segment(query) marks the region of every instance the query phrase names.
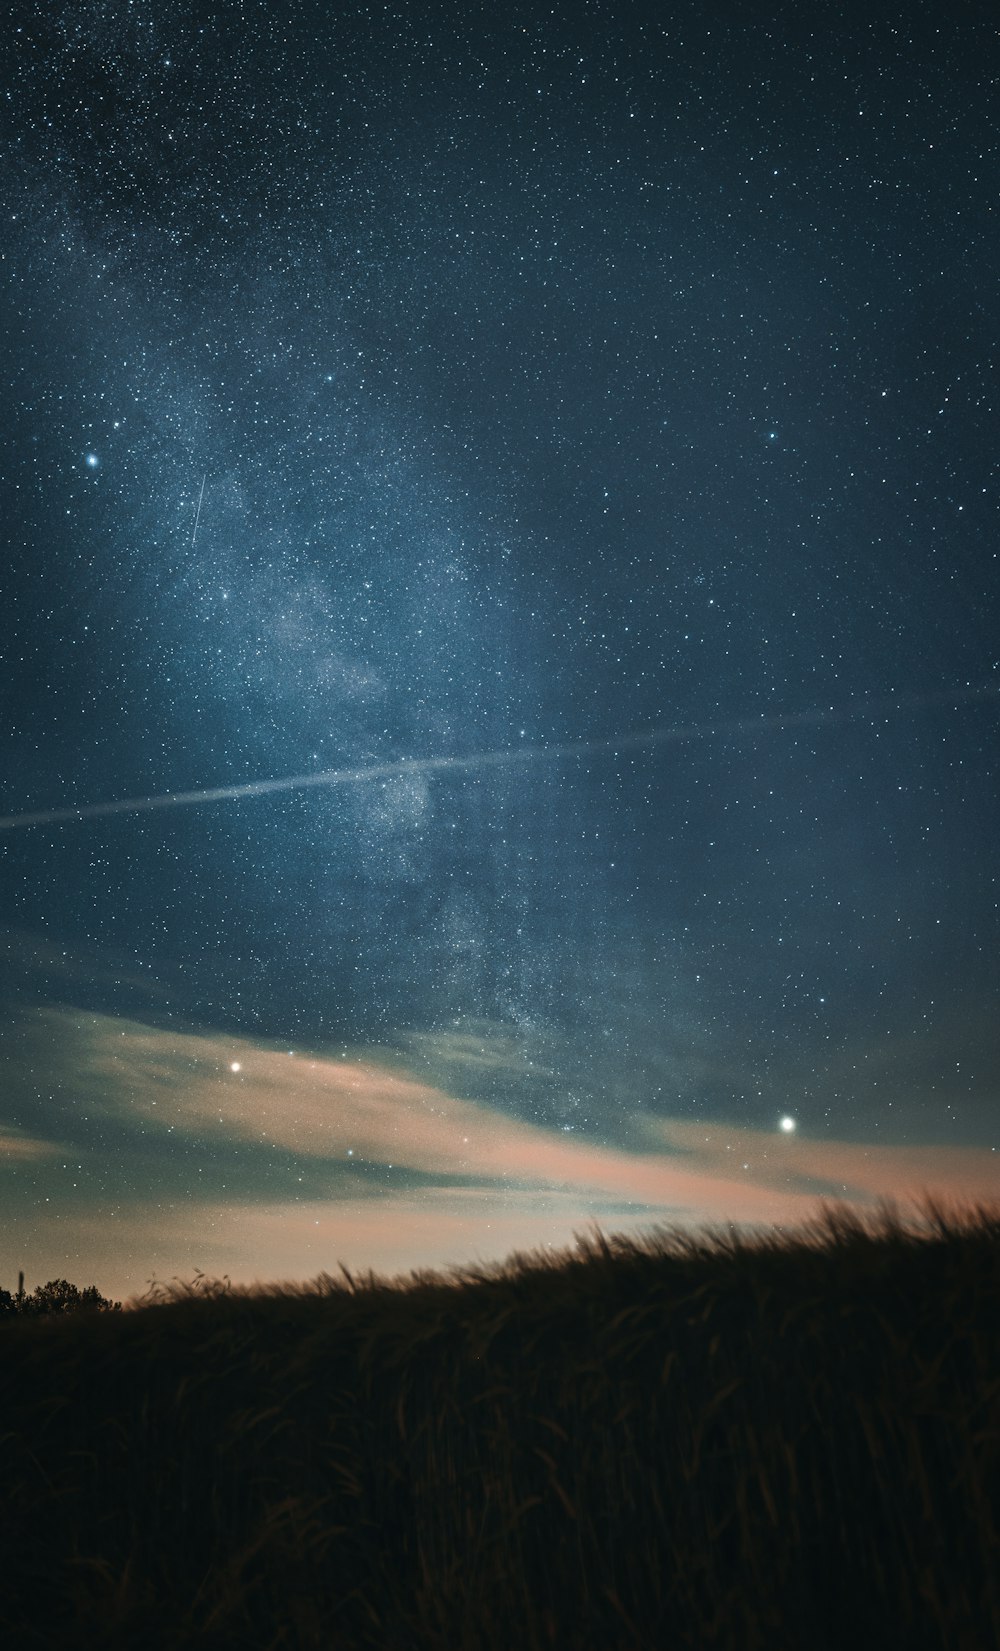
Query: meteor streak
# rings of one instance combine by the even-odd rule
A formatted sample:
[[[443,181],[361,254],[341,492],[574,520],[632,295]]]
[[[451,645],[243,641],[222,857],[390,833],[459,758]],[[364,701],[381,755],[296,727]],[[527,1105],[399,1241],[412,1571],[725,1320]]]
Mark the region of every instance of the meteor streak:
[[[584,757],[715,738],[749,739],[781,729],[832,726],[871,717],[1000,697],[1000,686],[988,684],[915,695],[862,700],[849,707],[818,709],[683,725],[669,725],[609,738],[515,747],[465,755],[399,759],[384,763],[332,769],[225,786],[120,799],[72,807],[65,806],[0,816],[0,831],[132,813],[256,797],[288,791],[378,781],[411,774],[461,773],[549,759]]]
[[[204,494],[207,477],[207,472],[203,477],[195,518],[192,536],[192,549],[194,549]]]

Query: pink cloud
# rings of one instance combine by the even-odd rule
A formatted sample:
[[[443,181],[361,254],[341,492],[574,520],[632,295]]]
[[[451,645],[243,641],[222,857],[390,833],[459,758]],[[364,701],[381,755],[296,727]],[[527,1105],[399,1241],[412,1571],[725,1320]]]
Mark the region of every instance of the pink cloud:
[[[22,1135],[8,1129],[0,1132],[0,1161],[17,1162],[31,1161],[51,1156],[61,1150],[58,1144]]]
[[[759,1186],[781,1187],[811,1181],[848,1199],[863,1195],[894,1198],[903,1203],[918,1199],[925,1190],[956,1202],[991,1202],[1000,1198],[1000,1156],[981,1148],[854,1143],[730,1127],[720,1124],[703,1125],[666,1119],[658,1121],[650,1132],[651,1138],[689,1155],[683,1160],[702,1173],[736,1181],[749,1173]]]
[[[110,1214],[79,1208],[27,1213],[18,1223],[18,1245],[35,1281],[66,1275],[121,1295],[141,1292],[150,1278],[228,1273],[234,1282],[307,1278],[344,1264],[387,1273],[506,1257],[514,1250],[566,1244],[595,1217],[607,1232],[649,1229],[659,1223],[791,1226],[816,1217],[820,1193],[870,1205],[881,1194],[906,1202],[926,1189],[955,1201],[996,1200],[1000,1191],[997,1159],[980,1149],[868,1145],[676,1120],[629,1119],[633,1140],[642,1128],[646,1152],[630,1152],[532,1124],[423,1082],[383,1059],[295,1054],[216,1034],[183,1034],[106,1017],[49,1010],[53,1033],[87,1087],[89,1111],[108,1128],[118,1119],[141,1123],[146,1134],[234,1145],[249,1141],[293,1156],[342,1165],[328,1198],[309,1202],[241,1197],[162,1203],[153,1189]],[[366,1161],[448,1178],[449,1184],[382,1194],[351,1177],[351,1167]],[[23,1157],[59,1150],[7,1134]]]
[[[374,1061],[291,1055],[239,1040],[171,1033],[127,1023],[105,1022],[91,1038],[91,1063],[129,1097],[130,1111],[161,1127],[169,1125],[209,1138],[245,1139],[316,1157],[384,1163],[428,1173],[599,1193],[707,1219],[786,1222],[809,1213],[815,1202],[797,1190],[747,1180],[735,1186],[728,1175],[665,1152],[637,1155],[552,1132],[476,1103],[457,1098]]]

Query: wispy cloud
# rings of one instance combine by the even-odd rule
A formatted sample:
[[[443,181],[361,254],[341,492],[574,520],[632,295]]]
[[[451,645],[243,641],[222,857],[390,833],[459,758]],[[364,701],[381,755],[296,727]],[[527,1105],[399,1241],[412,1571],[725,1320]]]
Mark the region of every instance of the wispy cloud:
[[[89,988],[108,987],[120,992],[124,989],[142,996],[149,1000],[171,1001],[177,994],[134,967],[134,959],[123,954],[118,958],[104,950],[52,942],[39,934],[8,927],[0,927],[0,960],[8,965],[13,978],[21,988],[29,978],[36,991],[48,982],[65,993],[68,982],[83,983]]]
[[[792,1186],[822,1190],[849,1198],[890,1196],[904,1202],[917,1199],[926,1191],[961,1201],[988,1201],[1000,1198],[1000,1154],[972,1147],[881,1145],[822,1139],[675,1120],[659,1120],[648,1131],[649,1140],[686,1154],[686,1161],[706,1175],[738,1183],[749,1174],[759,1187],[785,1188]]]
[[[493,1181],[498,1186],[539,1186],[615,1196],[660,1209],[746,1221],[789,1220],[810,1203],[805,1193],[747,1181],[740,1185],[668,1152],[638,1155],[524,1122],[483,1104],[459,1098],[374,1060],[288,1053],[238,1039],[176,1033],[92,1015],[77,1025],[86,1045],[86,1066],[103,1079],[108,1106],[157,1129],[172,1129],[210,1143],[250,1141],[304,1156],[364,1164],[377,1163],[443,1177]]]
[[[53,1155],[60,1150],[58,1143],[28,1136],[7,1128],[0,1128],[0,1164],[6,1163],[27,1162],[44,1159]]]
[[[235,1279],[309,1277],[338,1263],[389,1272],[499,1257],[515,1249],[567,1243],[591,1219],[612,1231],[671,1224],[791,1225],[815,1216],[820,1194],[868,1205],[884,1195],[906,1203],[929,1190],[948,1200],[990,1200],[1000,1195],[997,1157],[981,1149],[868,1145],[670,1119],[622,1118],[622,1138],[646,1143],[641,1153],[527,1121],[422,1080],[384,1056],[292,1052],[221,1034],[184,1032],[60,1007],[37,1012],[42,1040],[62,1058],[62,1108],[70,1089],[85,1097],[96,1153],[131,1165],[113,1213],[95,1207],[78,1188],[71,1208],[57,1180],[48,1203],[22,1205],[16,1241],[35,1269],[92,1267],[96,1281],[119,1292],[140,1290],[149,1277],[189,1276],[195,1268],[228,1273]],[[274,1165],[314,1166],[301,1199],[289,1196],[289,1176],[259,1173],[271,1153]],[[163,1153],[193,1167],[182,1192],[165,1190]],[[49,1153],[47,1142],[7,1131],[22,1159]],[[202,1189],[198,1160],[228,1168]],[[253,1176],[246,1168],[250,1143],[257,1147]],[[52,1111],[54,1137],[66,1113]],[[423,1186],[407,1185],[406,1173],[424,1178]],[[328,1195],[315,1197],[317,1173]]]

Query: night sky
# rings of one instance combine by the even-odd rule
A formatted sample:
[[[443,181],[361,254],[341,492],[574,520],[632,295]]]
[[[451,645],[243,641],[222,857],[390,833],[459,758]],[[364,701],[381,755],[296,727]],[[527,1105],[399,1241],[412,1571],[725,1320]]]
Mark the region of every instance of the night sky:
[[[814,1215],[821,1197],[1000,1196],[998,408],[998,36],[992,8],[972,5],[460,4],[54,0],[8,27],[3,73],[0,856],[0,1285],[65,1276],[122,1295],[157,1277],[308,1278],[344,1263],[393,1271],[564,1243],[594,1220],[610,1231],[703,1221],[785,1225]]]

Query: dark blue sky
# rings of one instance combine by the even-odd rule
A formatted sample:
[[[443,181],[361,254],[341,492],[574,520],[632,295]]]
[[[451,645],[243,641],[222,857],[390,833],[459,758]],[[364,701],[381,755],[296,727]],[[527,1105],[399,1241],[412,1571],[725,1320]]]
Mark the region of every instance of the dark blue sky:
[[[567,1234],[574,1219],[787,1219],[821,1190],[864,1199],[932,1182],[963,1196],[998,1187],[997,822],[997,32],[987,8],[584,4],[504,7],[143,4],[76,0],[41,8],[12,31],[4,70],[9,164],[3,187],[2,759],[0,763],[4,1181],[0,1276],[34,1256],[129,1286],[150,1270],[318,1271],[330,1249],[393,1266]],[[370,779],[88,816],[96,804],[371,766]],[[514,753],[516,760],[420,769],[421,760]],[[418,1120],[448,1116],[450,1135],[421,1142]],[[278,1054],[320,1074],[288,1088]],[[30,825],[15,817],[64,808],[84,814]],[[340,1141],[356,1104],[363,1148]]]

